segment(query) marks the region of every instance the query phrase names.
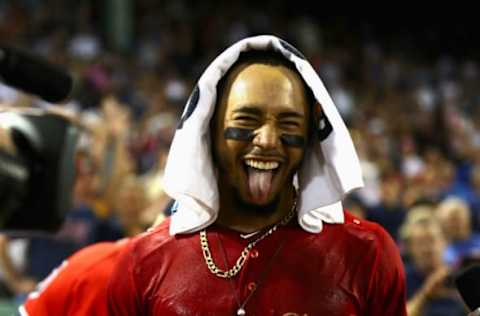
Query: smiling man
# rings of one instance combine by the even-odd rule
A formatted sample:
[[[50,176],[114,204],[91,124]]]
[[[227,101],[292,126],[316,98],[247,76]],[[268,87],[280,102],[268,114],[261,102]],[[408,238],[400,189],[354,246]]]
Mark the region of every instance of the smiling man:
[[[309,127],[309,116],[313,101],[300,76],[294,69],[292,64],[283,58],[273,53],[254,51],[243,54],[236,67],[231,68],[219,85],[219,96],[215,113],[211,123],[213,146],[213,156],[219,171],[218,175],[220,207],[217,223],[247,233],[261,229],[277,222],[289,212],[295,200],[295,189],[293,185],[293,178],[303,158]]]
[[[360,166],[349,135],[321,81],[303,56],[287,43],[273,36],[246,38],[225,51],[207,68],[190,98],[172,144],[165,172],[165,189],[177,202],[171,219],[129,244],[112,277],[108,289],[109,313],[113,315],[256,315],[406,316],[404,270],[395,244],[386,232],[378,225],[357,219],[341,208],[341,199],[348,191],[361,185]]]

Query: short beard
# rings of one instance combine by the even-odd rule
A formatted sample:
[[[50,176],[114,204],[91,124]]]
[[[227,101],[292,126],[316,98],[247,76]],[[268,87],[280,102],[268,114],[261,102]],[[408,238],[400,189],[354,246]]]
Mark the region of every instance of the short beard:
[[[271,215],[277,211],[280,201],[280,197],[278,193],[271,202],[261,205],[250,203],[244,200],[236,190],[235,192],[234,197],[236,208],[234,208],[244,215],[253,215],[263,217],[267,217]]]

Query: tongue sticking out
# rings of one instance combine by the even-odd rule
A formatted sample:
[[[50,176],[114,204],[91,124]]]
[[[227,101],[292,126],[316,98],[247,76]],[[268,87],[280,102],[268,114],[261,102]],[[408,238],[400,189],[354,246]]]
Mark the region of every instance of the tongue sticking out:
[[[273,170],[268,171],[260,170],[254,168],[248,167],[248,181],[249,189],[252,199],[253,197],[254,202],[260,204],[264,204],[268,202],[268,198],[272,187]]]

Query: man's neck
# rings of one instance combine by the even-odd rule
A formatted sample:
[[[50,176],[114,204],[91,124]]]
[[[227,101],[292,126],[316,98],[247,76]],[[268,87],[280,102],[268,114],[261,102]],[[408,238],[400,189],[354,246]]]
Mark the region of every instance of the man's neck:
[[[220,209],[216,224],[235,230],[242,233],[251,233],[272,225],[280,221],[289,213],[295,202],[295,195],[293,187],[280,194],[280,198],[275,207],[275,209],[267,213],[257,213],[247,209],[248,205],[240,205],[234,202],[235,200],[231,194],[224,193],[220,195]]]

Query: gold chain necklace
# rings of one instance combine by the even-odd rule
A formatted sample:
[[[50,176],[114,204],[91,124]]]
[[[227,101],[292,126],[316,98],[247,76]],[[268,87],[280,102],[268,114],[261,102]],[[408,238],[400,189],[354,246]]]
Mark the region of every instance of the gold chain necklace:
[[[231,269],[227,270],[223,270],[217,267],[210,252],[207,236],[205,229],[200,232],[200,241],[203,255],[209,271],[218,277],[223,278],[231,278],[238,274],[242,268],[249,253],[252,248],[259,242],[276,231],[279,225],[286,225],[291,219],[294,215],[296,206],[296,201],[295,201],[289,213],[279,222],[273,226],[267,231],[259,237],[253,241],[248,244],[243,250],[240,255],[235,264]]]

